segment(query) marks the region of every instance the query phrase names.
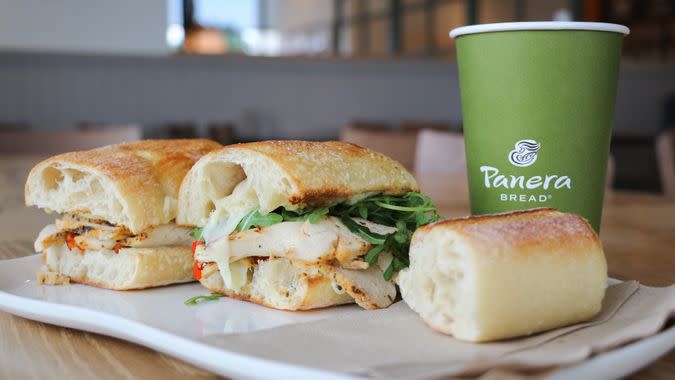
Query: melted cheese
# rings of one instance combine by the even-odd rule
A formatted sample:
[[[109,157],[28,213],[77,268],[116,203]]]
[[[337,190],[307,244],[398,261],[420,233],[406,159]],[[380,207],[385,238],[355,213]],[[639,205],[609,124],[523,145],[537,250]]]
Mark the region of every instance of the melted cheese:
[[[258,199],[249,179],[245,179],[234,188],[232,194],[216,202],[215,206],[215,210],[211,213],[207,222],[203,227],[202,236],[207,244],[219,238],[228,236],[235,230],[238,223],[247,215],[258,208],[259,204]]]
[[[259,205],[258,199],[250,179],[245,179],[234,188],[232,194],[216,202],[214,211],[212,211],[207,222],[203,227],[202,234],[208,249],[195,251],[196,260],[202,262],[216,262],[226,287],[238,291],[246,282],[248,268],[244,271],[238,266],[233,271],[230,267],[230,247],[225,243],[234,231],[241,220],[252,211],[257,209]],[[211,252],[218,252],[216,255]]]

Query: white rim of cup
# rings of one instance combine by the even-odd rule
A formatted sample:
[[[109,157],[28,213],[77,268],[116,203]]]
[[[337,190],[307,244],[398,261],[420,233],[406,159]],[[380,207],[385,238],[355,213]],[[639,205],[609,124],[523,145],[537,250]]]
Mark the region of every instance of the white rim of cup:
[[[462,35],[493,32],[510,31],[545,30],[582,30],[595,31],[612,32],[627,35],[630,33],[630,29],[624,25],[608,23],[594,22],[549,21],[542,22],[513,22],[501,23],[481,24],[465,26],[456,28],[450,31],[450,37],[454,39]]]

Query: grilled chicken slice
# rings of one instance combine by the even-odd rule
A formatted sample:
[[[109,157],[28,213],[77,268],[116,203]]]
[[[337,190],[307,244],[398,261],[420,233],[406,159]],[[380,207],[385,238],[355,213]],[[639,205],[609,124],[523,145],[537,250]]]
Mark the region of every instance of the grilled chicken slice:
[[[189,246],[192,241],[190,234],[192,228],[177,226],[173,224],[168,224],[151,227],[138,234],[134,235],[124,227],[115,226],[104,222],[78,217],[67,216],[56,220],[55,224],[47,225],[39,234],[33,246],[38,253],[53,245],[67,243],[82,250],[117,250],[124,247],[145,248],[173,246]]]
[[[322,271],[326,271],[328,276],[351,296],[352,296],[357,304],[366,309],[376,309],[385,308],[391,305],[395,300],[397,293],[396,287],[392,281],[388,281],[384,279],[383,272],[376,264],[364,270],[354,270],[330,266],[322,267]]]
[[[366,269],[369,265],[361,259],[370,248],[371,244],[367,242],[344,226],[338,218],[332,217],[327,217],[317,223],[301,222],[284,222],[264,227],[259,227],[220,238],[212,242],[203,249],[198,251],[196,255],[197,260],[203,262],[234,262],[243,258],[257,256],[286,258],[298,265],[310,266],[320,264],[336,265],[347,269]],[[363,220],[358,220],[360,224],[368,227],[372,232],[383,234],[394,232],[395,228],[379,225]]]
[[[189,227],[178,226],[174,224],[165,224],[149,228],[136,235],[130,236],[120,242],[122,245],[130,247],[148,247],[171,246],[191,246],[193,239],[191,235],[190,235],[193,229]]]

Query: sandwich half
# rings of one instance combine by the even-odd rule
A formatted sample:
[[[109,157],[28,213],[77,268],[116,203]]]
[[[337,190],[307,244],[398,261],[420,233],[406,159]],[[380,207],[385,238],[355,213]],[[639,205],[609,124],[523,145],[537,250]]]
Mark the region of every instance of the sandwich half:
[[[192,281],[191,228],[176,226],[177,201],[180,184],[190,167],[203,155],[222,146],[210,140],[148,140],[108,146],[86,151],[66,153],[52,157],[36,165],[30,172],[25,187],[25,205],[39,207],[50,213],[58,213],[55,223],[47,226],[40,232],[35,243],[35,250],[42,253],[46,270],[67,277],[69,281],[118,290],[138,289]]]
[[[367,309],[385,308],[395,301],[398,292],[392,278],[396,272],[408,265],[407,252],[411,234],[417,227],[439,219],[430,199],[418,193],[417,181],[401,164],[379,153],[345,142],[265,141],[227,146],[201,158],[185,177],[179,195],[178,224],[195,226],[194,275],[207,288],[217,293],[279,309],[304,310],[355,302]]]

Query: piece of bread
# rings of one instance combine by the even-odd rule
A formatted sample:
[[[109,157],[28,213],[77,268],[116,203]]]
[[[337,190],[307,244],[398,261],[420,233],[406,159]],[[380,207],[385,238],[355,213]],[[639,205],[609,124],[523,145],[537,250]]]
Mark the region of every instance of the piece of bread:
[[[230,199],[229,204],[252,204],[264,214],[282,206],[290,210],[321,206],[347,200],[354,200],[372,194],[381,193],[399,195],[412,191],[418,191],[418,185],[413,176],[399,163],[379,153],[345,142],[269,141],[231,145],[206,155],[198,161],[186,176],[181,187],[177,223],[187,225],[203,225],[210,212],[216,208],[221,200],[231,195],[236,187],[246,181],[249,187],[237,195],[241,199]]]
[[[127,227],[132,233],[138,233],[149,227],[167,223],[176,218],[178,192],[183,177],[197,160],[205,154],[222,146],[212,140],[149,140],[113,145],[86,151],[66,153],[52,157],[38,164],[31,170],[25,186],[26,205],[39,207],[60,213],[68,213],[107,221],[114,224]]]
[[[266,260],[262,260],[252,265],[250,261],[242,260],[231,264],[231,270],[237,270],[236,265],[250,265],[249,275],[250,279],[246,285],[236,291],[226,288],[222,278],[215,263],[210,263],[205,266],[202,272],[201,284],[212,291],[234,298],[248,301],[269,307],[284,310],[308,310],[350,303],[354,302],[353,298],[347,293],[333,285],[331,279],[320,272],[319,266],[302,267],[293,265],[289,260],[281,258],[271,258]]]
[[[481,342],[526,335],[583,321],[591,318],[599,313],[607,282],[607,267],[600,241],[588,222],[579,216],[561,213],[551,209],[537,209],[510,213],[444,221],[420,228],[413,234],[410,252],[410,267],[400,272],[397,280],[404,300],[434,329],[462,340]]]
[[[65,244],[57,244],[46,248],[43,252],[44,263],[49,271],[55,272],[69,277],[71,282],[76,282],[116,290],[122,290],[141,289],[177,283],[188,282],[194,280],[192,272],[193,260],[190,247],[127,248],[123,248],[117,254],[109,250],[101,251],[81,251],[77,249],[69,250]]]
[[[61,285],[66,285],[70,284],[70,279],[69,277],[59,273],[44,271],[39,271],[37,277],[38,284],[43,285],[50,285],[54,286]]]

